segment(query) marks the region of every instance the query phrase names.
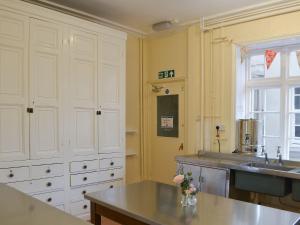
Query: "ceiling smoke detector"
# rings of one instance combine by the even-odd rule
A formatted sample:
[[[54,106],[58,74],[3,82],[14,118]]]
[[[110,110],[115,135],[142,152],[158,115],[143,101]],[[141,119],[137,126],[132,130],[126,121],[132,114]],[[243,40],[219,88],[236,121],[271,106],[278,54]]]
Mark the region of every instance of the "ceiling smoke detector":
[[[174,25],[178,22],[175,20],[171,21],[163,21],[156,23],[152,25],[152,29],[155,31],[162,31],[170,29],[174,27]]]

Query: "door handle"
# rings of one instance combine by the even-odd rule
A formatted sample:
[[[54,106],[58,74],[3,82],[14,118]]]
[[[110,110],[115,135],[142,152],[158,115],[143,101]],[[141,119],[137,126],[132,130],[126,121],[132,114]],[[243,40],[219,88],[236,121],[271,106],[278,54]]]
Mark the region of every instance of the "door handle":
[[[183,143],[181,143],[181,145],[179,147],[178,151],[183,151],[184,147]]]

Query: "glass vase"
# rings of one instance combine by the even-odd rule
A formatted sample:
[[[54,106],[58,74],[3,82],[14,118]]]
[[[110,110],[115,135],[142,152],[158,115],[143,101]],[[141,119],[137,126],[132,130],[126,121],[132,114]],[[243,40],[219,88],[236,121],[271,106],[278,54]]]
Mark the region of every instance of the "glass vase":
[[[196,195],[186,194],[182,194],[181,203],[182,206],[184,207],[188,206],[192,206],[196,205],[197,201]]]

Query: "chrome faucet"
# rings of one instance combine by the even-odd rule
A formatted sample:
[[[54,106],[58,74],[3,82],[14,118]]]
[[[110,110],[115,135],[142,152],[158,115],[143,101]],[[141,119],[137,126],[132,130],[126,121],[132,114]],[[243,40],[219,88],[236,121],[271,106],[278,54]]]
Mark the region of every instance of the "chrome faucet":
[[[280,153],[280,146],[278,146],[277,153],[278,163],[281,167],[283,164],[281,151]]]
[[[262,144],[261,149],[261,156],[264,156],[265,152],[264,146]]]
[[[265,157],[265,164],[268,165],[269,163],[268,154],[266,153],[264,153]]]

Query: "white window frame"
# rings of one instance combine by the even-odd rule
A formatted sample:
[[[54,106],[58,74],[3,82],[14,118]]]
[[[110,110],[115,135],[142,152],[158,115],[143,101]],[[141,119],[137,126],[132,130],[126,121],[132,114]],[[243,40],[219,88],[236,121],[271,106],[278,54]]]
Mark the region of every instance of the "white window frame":
[[[291,51],[300,50],[300,45],[285,45],[287,46],[262,48],[249,51],[245,60],[246,76],[245,87],[246,85],[246,94],[245,98],[246,112],[245,110],[246,117],[251,118],[250,111],[252,107],[252,103],[251,90],[254,88],[280,88],[280,138],[281,152],[284,158],[288,159],[290,158],[289,151],[289,122],[290,114],[295,113],[290,111],[290,96],[289,92],[290,88],[295,87],[300,87],[300,76],[289,76],[289,55]],[[280,73],[280,77],[276,78],[263,78],[251,79],[250,69],[250,60],[251,56],[260,54],[264,54],[266,49],[271,49],[280,52],[281,57],[280,61],[281,69]]]

